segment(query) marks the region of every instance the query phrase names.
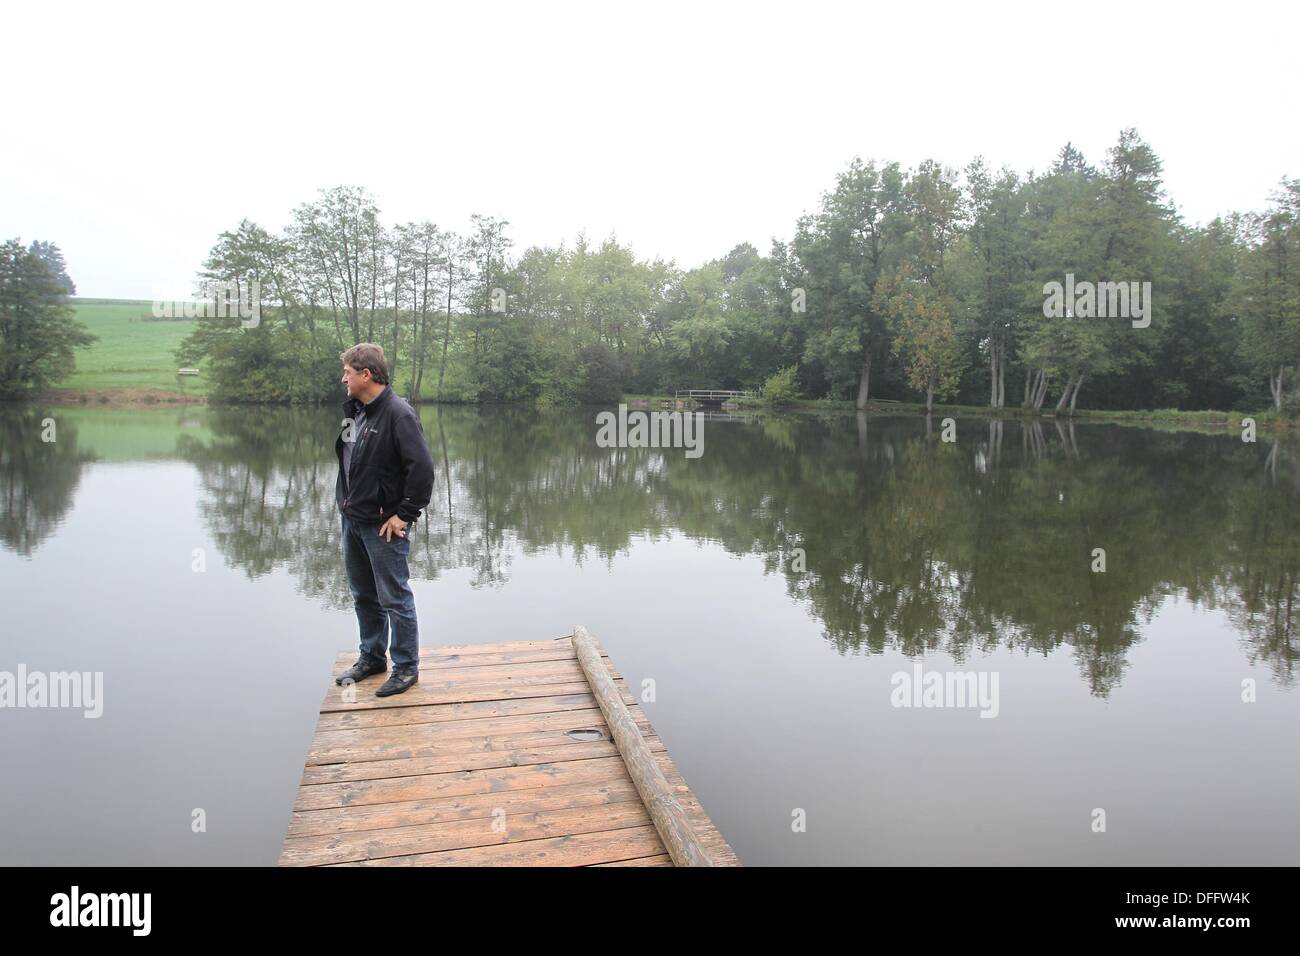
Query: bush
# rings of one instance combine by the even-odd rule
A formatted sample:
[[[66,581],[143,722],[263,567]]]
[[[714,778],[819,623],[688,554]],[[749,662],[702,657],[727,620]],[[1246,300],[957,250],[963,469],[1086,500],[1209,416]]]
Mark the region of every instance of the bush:
[[[577,355],[582,371],[582,384],[578,391],[578,399],[581,403],[594,405],[617,404],[622,398],[625,382],[631,372],[626,362],[612,350],[603,344],[598,343],[582,348]]]
[[[542,355],[543,370],[540,375],[540,392],[536,401],[537,405],[554,406],[570,406],[578,404],[578,396],[583,384],[584,372],[575,354],[568,350],[552,349]]]
[[[342,401],[345,394],[340,383],[338,354],[333,346],[316,342],[303,330],[293,330],[264,315],[260,326],[243,329],[237,319],[202,319],[177,352],[177,361],[186,365],[197,365],[204,359],[210,387],[209,400],[215,403],[276,403],[307,404]]]
[[[772,405],[790,404],[799,398],[798,386],[796,379],[797,368],[793,366],[780,369],[768,378],[762,389],[762,394],[765,401]]]

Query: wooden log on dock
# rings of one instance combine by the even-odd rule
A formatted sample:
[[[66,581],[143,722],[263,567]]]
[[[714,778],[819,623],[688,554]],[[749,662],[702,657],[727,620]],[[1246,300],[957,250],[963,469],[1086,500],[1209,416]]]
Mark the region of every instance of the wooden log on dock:
[[[606,670],[592,638],[583,626],[577,624],[572,638],[577,657],[635,786],[674,864],[678,866],[713,866],[711,858],[644,741],[619,692]]]

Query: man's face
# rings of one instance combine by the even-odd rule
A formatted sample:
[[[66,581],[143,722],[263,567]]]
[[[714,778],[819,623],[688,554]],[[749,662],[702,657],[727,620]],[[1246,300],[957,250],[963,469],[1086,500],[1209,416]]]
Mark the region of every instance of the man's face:
[[[345,364],[343,368],[342,381],[346,388],[349,398],[361,400],[371,381],[371,374],[369,369],[358,371]]]

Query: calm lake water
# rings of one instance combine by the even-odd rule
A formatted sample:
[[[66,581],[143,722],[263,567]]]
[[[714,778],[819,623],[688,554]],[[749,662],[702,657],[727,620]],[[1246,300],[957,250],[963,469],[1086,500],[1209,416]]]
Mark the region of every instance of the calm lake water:
[[[711,816],[745,864],[1294,864],[1300,861],[1300,691],[1296,686],[1300,605],[1300,477],[1295,445],[1105,425],[1041,426],[959,419],[955,443],[942,443],[939,419],[769,416],[708,419],[701,458],[675,450],[598,448],[594,411],[448,408],[421,413],[439,472],[428,520],[418,523],[410,558],[424,645],[557,638],[581,623],[603,642],[634,689],[653,678],[657,697],[643,707]],[[356,629],[339,555],[333,448],[337,411],[36,409],[8,408],[0,423],[0,671],[102,671],[103,716],[90,720],[74,709],[0,709],[0,863],[274,864],[336,652],[355,645]],[[996,708],[899,707],[895,674],[975,672],[997,689]],[[44,417],[55,419],[56,441],[41,442]],[[206,833],[191,832],[196,807],[206,814]]]

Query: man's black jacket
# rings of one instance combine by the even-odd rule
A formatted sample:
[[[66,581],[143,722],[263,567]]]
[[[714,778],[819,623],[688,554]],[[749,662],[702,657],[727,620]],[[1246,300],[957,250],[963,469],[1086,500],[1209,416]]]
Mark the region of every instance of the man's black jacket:
[[[390,385],[367,405],[353,398],[342,403],[345,419],[335,444],[339,467],[336,483],[336,501],[341,512],[354,521],[379,525],[395,513],[407,523],[415,521],[431,499],[434,481],[434,463],[417,413],[410,404],[395,394]],[[346,490],[343,473],[344,434],[348,434],[357,411],[364,406],[365,424],[355,433]]]

